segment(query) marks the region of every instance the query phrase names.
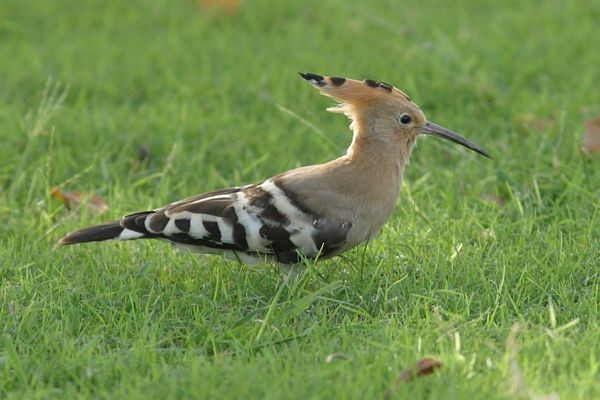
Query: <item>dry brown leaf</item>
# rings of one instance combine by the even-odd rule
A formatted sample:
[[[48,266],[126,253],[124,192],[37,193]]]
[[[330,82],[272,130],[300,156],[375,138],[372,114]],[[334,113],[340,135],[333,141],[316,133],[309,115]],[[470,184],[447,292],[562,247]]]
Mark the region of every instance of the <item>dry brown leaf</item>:
[[[199,4],[202,9],[212,12],[216,12],[223,11],[228,14],[232,15],[236,13],[239,9],[240,5],[240,0],[198,0]]]
[[[439,360],[431,358],[423,358],[417,362],[414,366],[404,369],[400,374],[398,380],[396,384],[396,389],[402,384],[410,381],[417,377],[420,377],[432,374],[436,370],[442,367],[443,364]],[[391,399],[394,393],[394,387],[390,387],[385,393],[385,399]]]
[[[400,375],[399,380],[403,382],[407,382],[415,378],[432,374],[436,370],[442,367],[442,364],[439,360],[431,358],[423,358],[417,362],[415,366],[407,368],[402,371]]]
[[[51,195],[55,198],[63,202],[67,209],[75,209],[82,206],[86,207],[89,212],[96,214],[101,214],[108,210],[108,206],[104,199],[93,193],[80,192],[76,191],[70,192],[63,191],[57,187],[51,190]]]
[[[586,128],[584,132],[582,146],[582,150],[592,153],[600,151],[600,116],[598,118],[591,120],[586,123]]]

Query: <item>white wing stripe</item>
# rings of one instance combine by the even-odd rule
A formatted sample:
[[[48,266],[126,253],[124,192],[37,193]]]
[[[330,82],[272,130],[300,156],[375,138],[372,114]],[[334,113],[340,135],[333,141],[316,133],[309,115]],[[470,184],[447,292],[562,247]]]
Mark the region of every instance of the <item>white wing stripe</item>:
[[[260,186],[261,188],[269,193],[273,196],[274,206],[292,222],[303,224],[309,222],[307,216],[291,203],[284,192],[279,188],[270,179],[263,182]]]
[[[208,201],[214,200],[218,200],[225,199],[230,200],[232,199],[231,194],[227,194],[225,195],[217,195],[205,198],[202,198],[198,200],[188,203],[191,204],[196,204]]]
[[[175,219],[189,219],[190,223],[189,236],[193,238],[203,238],[209,235],[209,232],[205,228],[203,224],[203,220],[211,221],[215,221],[216,217],[205,214],[200,214],[192,213],[188,211],[182,211],[170,216],[171,220],[167,226],[168,227],[172,220],[174,224]]]
[[[127,240],[140,238],[144,236],[144,234],[139,232],[128,229],[124,229],[119,235],[116,239],[121,240]]]
[[[262,189],[270,193],[273,197],[273,205],[278,209],[280,213],[286,216],[290,222],[290,226],[286,227],[288,232],[297,231],[290,236],[290,240],[295,244],[302,253],[307,255],[317,253],[319,250],[316,246],[312,237],[314,232],[314,228],[312,224],[312,217],[304,213],[291,203],[284,191],[283,192],[270,178],[261,184]]]
[[[169,235],[169,236],[180,232],[182,231],[176,227],[175,222],[176,218],[170,218],[168,222],[162,232],[165,235]]]
[[[267,252],[271,249],[267,246],[271,243],[260,235],[260,230],[262,224],[258,217],[254,213],[250,214],[247,209],[249,207],[246,195],[242,191],[238,195],[238,200],[234,203],[234,207],[239,223],[243,225],[246,233],[246,239],[249,251]]]
[[[217,218],[217,222],[221,235],[221,240],[219,240],[223,243],[227,243],[234,244],[233,234],[233,228],[231,224],[226,221],[222,218]]]

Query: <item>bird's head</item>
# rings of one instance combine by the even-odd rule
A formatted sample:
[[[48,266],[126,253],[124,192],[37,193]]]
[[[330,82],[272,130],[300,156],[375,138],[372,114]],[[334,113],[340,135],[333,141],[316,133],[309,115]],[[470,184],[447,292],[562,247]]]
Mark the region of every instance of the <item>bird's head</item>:
[[[417,137],[423,134],[437,136],[464,146],[480,154],[491,158],[488,152],[480,146],[450,130],[427,120],[426,116],[416,104],[402,91],[386,83],[372,80],[361,81],[337,77],[326,77],[311,73],[299,73],[303,78],[319,89],[321,93],[337,100],[340,104],[327,110],[332,112],[343,113],[349,117],[352,121],[351,127],[354,132],[354,140],[349,152],[353,152],[356,146],[360,147],[366,143],[377,143],[387,146],[399,147],[407,158]]]

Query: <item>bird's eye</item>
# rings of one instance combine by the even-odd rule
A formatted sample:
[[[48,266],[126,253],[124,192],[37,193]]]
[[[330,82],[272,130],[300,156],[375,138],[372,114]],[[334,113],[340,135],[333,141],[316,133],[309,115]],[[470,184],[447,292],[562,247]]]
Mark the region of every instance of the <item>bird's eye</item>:
[[[406,114],[402,114],[400,117],[400,122],[405,125],[410,124],[412,121],[412,119],[410,115]]]

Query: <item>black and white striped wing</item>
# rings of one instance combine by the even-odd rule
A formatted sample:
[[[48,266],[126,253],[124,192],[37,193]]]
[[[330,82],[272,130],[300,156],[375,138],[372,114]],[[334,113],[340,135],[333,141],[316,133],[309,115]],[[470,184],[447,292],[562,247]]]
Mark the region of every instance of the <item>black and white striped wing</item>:
[[[258,262],[274,258],[277,262],[289,264],[298,263],[301,254],[311,259],[320,254],[324,257],[335,254],[344,247],[347,232],[352,227],[350,223],[330,223],[320,216],[299,208],[290,197],[270,179],[260,184],[211,192],[186,199],[156,210],[128,215],[122,219],[121,224],[125,229],[120,239],[151,238],[160,238],[180,246],[207,253],[220,253],[248,262]]]

